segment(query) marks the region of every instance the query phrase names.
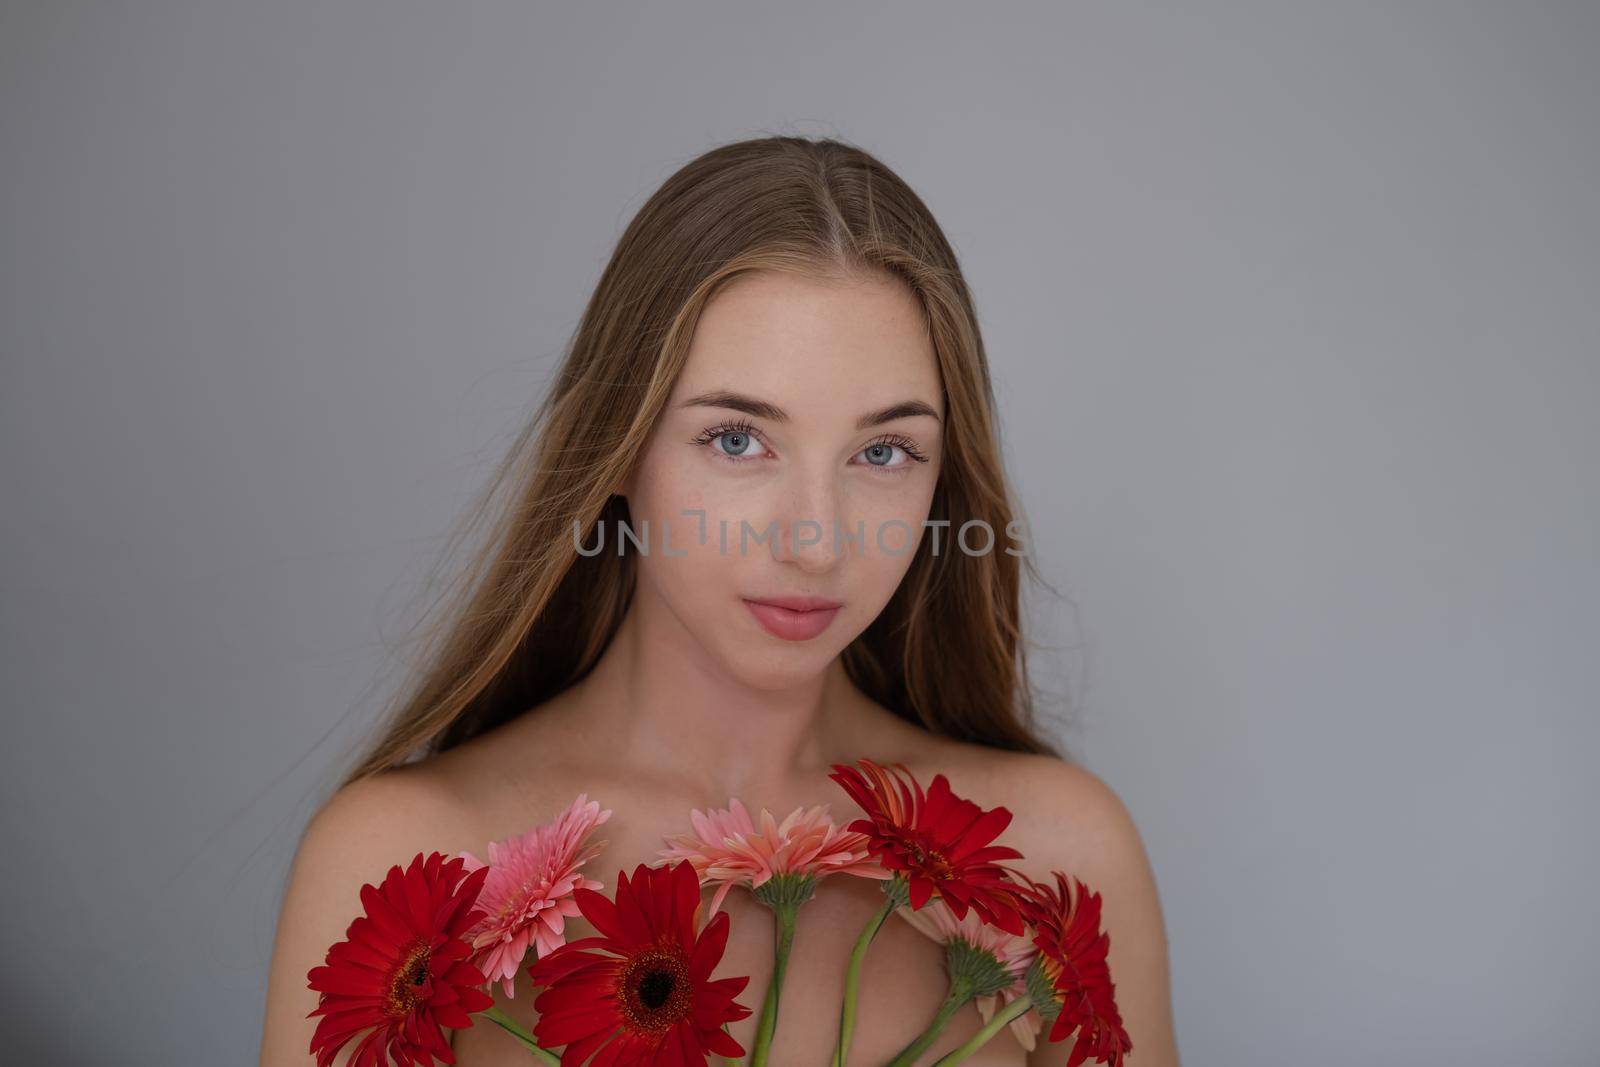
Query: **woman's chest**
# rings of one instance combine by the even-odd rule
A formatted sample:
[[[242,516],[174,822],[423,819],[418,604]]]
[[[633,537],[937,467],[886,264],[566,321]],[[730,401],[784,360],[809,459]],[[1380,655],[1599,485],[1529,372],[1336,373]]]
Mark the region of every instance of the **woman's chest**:
[[[769,1063],[773,1067],[827,1067],[836,1040],[846,964],[856,940],[884,900],[878,882],[837,874],[821,881],[815,897],[799,909],[795,936],[784,980],[778,1026]],[[857,1018],[848,1062],[863,1067],[881,1067],[925,1029],[947,992],[943,947],[892,914],[873,941],[861,969]],[[752,1014],[728,1025],[732,1034],[747,1051],[753,1047],[758,1018],[771,975],[774,947],[774,915],[742,888],[734,888],[722,903],[730,921],[728,944],[712,978],[746,976],[750,979],[738,999]],[[602,827],[608,845],[583,871],[605,883],[602,895],[613,897],[618,870],[655,860],[664,824],[632,818]],[[479,1016],[471,1028],[454,1032],[451,1043],[461,1067],[498,1067],[531,1063],[530,1054],[500,1028]],[[964,1062],[971,1067],[1024,1067],[1027,1053],[1007,1027]],[[531,953],[517,977],[515,998],[507,998],[497,984],[493,989],[497,1005],[532,1032],[539,1016],[533,1005],[541,989],[530,985],[525,965],[534,962]],[[976,1004],[967,1004],[917,1063],[931,1064],[983,1026]],[[587,920],[567,919],[565,938],[572,940],[596,933]]]

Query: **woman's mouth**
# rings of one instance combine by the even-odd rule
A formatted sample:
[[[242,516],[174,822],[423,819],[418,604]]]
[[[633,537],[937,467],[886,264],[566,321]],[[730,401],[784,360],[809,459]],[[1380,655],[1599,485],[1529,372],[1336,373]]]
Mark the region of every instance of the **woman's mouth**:
[[[742,598],[751,613],[769,633],[778,638],[791,641],[809,640],[821,634],[830,624],[842,606],[839,602],[815,597],[775,597],[762,599]]]

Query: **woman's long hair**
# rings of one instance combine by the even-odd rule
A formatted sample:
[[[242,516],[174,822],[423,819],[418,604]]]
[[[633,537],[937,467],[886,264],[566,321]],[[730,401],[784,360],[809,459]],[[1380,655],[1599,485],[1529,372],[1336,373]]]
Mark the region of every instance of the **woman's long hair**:
[[[866,151],[838,140],[772,136],[734,142],[703,153],[673,174],[630,221],[598,283],[550,390],[456,535],[482,529],[487,536],[438,603],[416,673],[344,777],[343,785],[455,745],[515,718],[583,678],[594,667],[625,615],[634,585],[633,554],[577,552],[574,531],[594,545],[596,525],[628,521],[625,499],[614,494],[636,461],[684,363],[699,316],[718,289],[743,272],[768,268],[835,280],[881,271],[902,280],[919,301],[941,373],[947,412],[944,453],[929,518],[949,520],[945,542],[968,520],[983,520],[994,533],[994,548],[983,554],[931,549],[925,536],[897,592],[874,622],[841,653],[848,675],[871,700],[934,733],[1003,749],[1061,755],[1038,727],[1020,617],[1021,569],[1043,584],[1028,555],[1004,550],[1015,510],[1000,454],[990,373],[970,294],[949,244],[926,206],[900,178]]]

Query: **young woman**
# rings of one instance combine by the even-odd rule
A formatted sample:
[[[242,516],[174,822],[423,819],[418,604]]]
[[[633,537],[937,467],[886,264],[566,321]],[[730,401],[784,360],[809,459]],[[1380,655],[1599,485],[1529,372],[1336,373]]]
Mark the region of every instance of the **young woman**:
[[[1117,1000],[1139,1067],[1175,1065],[1163,916],[1139,834],[1113,791],[1055,751],[1036,725],[1020,621],[1020,574],[1033,572],[1000,459],[990,375],[970,296],[950,246],[920,198],[878,159],[841,141],[771,137],[720,146],[682,167],[637,212],[603,273],[553,388],[484,498],[488,538],[447,607],[424,670],[369,751],[307,827],[289,877],[271,969],[262,1064],[305,1064],[317,998],[305,978],[358,911],[357,888],[419,851],[472,852],[550,818],[583,792],[614,812],[600,836],[609,844],[583,871],[614,889],[617,872],[652,860],[693,808],[828,806],[841,825],[858,815],[827,769],[862,757],[903,764],[925,784],[942,771],[959,794],[1015,814],[1001,841],[1025,853],[1016,866],[1039,880],[1059,868],[1101,892]],[[827,1064],[837,1030],[844,964],[856,936],[883,899],[875,881],[834,877],[803,910],[785,982],[775,1066]],[[883,1064],[922,1030],[946,992],[941,949],[907,923],[888,922],[865,959],[851,1063]],[[743,893],[726,897],[733,930],[717,975],[752,975],[742,1002],[758,1009],[772,961],[772,915]],[[463,1067],[523,1066],[531,1059],[507,1032],[484,1021],[451,1034]],[[1065,1063],[1068,1046],[1041,1042],[1031,1054],[1005,1030],[966,1063],[1002,1067]],[[525,967],[513,998],[493,988],[499,1006],[531,1029],[536,1016]],[[924,1060],[954,1048],[981,1026],[970,1004]],[[756,1014],[730,1028],[748,1050]],[[572,918],[568,940],[594,932]]]

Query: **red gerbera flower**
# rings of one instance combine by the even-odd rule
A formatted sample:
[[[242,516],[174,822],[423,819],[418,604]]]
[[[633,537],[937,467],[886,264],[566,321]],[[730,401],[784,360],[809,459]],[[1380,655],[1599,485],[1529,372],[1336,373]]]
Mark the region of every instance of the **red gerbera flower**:
[[[616,1064],[706,1065],[708,1053],[741,1057],[746,1050],[720,1027],[751,1014],[751,1010],[733,1000],[749,982],[748,976],[709,980],[723,954],[730,928],[727,912],[719,912],[703,930],[695,930],[701,910],[700,883],[692,864],[685,860],[669,867],[636,866],[631,883],[623,871],[618,873],[615,903],[587,887],[574,890],[573,899],[599,935],[567,942],[527,968],[535,985],[549,986],[536,997],[535,1039],[544,1047],[564,1046],[561,1067],[576,1067],[605,1046],[597,1062]]]
[[[1024,908],[1036,931],[1034,942],[1040,950],[1039,961],[1053,988],[1049,994],[1059,1008],[1047,1040],[1058,1041],[1077,1031],[1066,1067],[1076,1067],[1090,1057],[1119,1067],[1132,1045],[1115,1004],[1114,989],[1107,962],[1109,935],[1101,930],[1101,896],[1073,877],[1070,891],[1067,876],[1054,870],[1054,887],[1034,881],[1024,875]]]
[[[359,893],[366,913],[352,920],[344,940],[329,947],[325,964],[308,971],[308,985],[321,993],[318,1007],[306,1017],[322,1016],[310,1045],[320,1067],[328,1067],[341,1047],[363,1030],[372,1028],[354,1049],[349,1062],[367,1067],[389,1064],[431,1066],[436,1056],[446,1065],[456,1062],[440,1027],[463,1028],[473,1025],[469,1014],[487,1009],[494,1001],[482,988],[486,976],[465,961],[471,949],[461,935],[485,914],[473,908],[488,869],[466,874],[460,857],[445,861],[442,853],[417,854],[404,873],[399,865],[392,866],[381,886],[363,885]]]
[[[927,792],[901,763],[886,768],[868,759],[859,759],[857,768],[836,764],[830,777],[844,788],[868,816],[851,823],[846,829],[867,834],[870,849],[886,867],[907,874],[911,908],[919,909],[936,891],[958,918],[964,917],[970,905],[985,921],[1017,936],[1024,932],[1015,885],[997,860],[1022,858],[1015,848],[990,844],[1009,824],[1013,815],[1004,806],[987,810],[953,793],[944,774],[937,774]]]

